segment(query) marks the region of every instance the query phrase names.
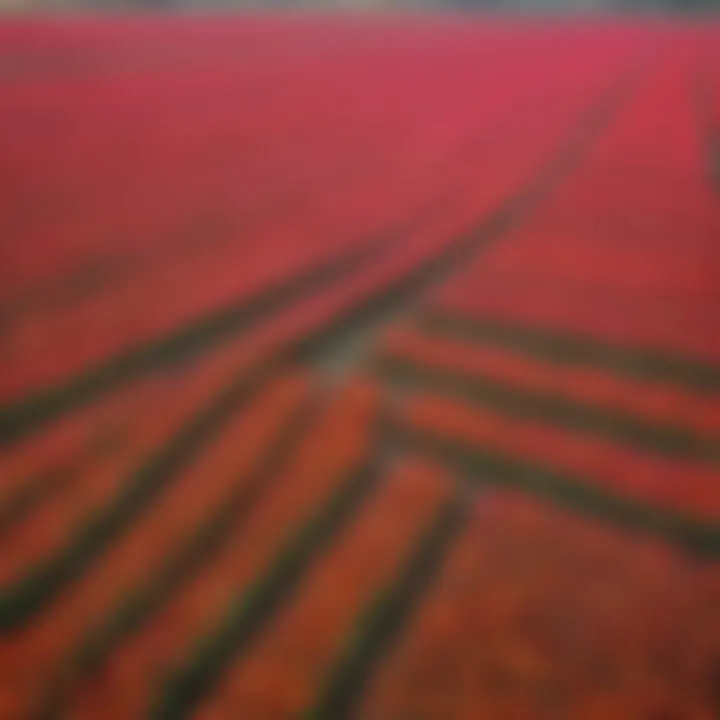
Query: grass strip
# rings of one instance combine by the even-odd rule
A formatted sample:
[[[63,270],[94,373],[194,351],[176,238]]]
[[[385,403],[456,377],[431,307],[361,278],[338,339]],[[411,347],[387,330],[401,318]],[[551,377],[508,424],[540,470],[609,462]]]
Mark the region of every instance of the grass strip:
[[[250,590],[237,599],[220,624],[209,635],[205,636],[197,649],[169,680],[159,695],[151,716],[157,720],[189,717],[202,699],[211,691],[231,662],[251,648],[253,641],[274,617],[279,607],[290,599],[316,557],[331,544],[336,535],[351,518],[376,487],[378,475],[374,468],[367,466],[350,476],[334,494],[299,531],[288,538],[269,569]]]
[[[302,716],[310,720],[341,720],[352,715],[377,666],[409,619],[441,568],[453,541],[464,525],[466,511],[458,497],[447,502],[418,542],[416,550],[395,581],[378,594],[362,616],[344,651],[329,676],[315,706]]]

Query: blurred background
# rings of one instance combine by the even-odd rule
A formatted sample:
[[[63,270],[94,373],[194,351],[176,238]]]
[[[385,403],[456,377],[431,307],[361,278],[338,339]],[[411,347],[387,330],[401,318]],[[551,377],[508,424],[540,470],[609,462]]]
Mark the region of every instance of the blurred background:
[[[720,713],[720,29],[718,0],[344,0],[243,2],[188,0],[0,0],[0,197],[0,720],[635,720],[718,720]]]

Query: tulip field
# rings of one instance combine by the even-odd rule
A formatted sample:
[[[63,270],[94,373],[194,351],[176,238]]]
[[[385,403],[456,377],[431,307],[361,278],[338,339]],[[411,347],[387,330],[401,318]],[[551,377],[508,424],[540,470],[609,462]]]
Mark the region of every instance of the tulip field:
[[[20,14],[0,20],[0,719],[133,720],[137,718],[223,720],[716,720],[720,715],[720,22],[613,16],[263,11],[252,13]]]

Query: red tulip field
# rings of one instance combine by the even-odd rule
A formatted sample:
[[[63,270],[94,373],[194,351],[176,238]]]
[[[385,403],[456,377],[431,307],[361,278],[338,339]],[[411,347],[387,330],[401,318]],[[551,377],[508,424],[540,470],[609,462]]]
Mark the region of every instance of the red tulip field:
[[[0,22],[0,720],[162,720],[716,720],[720,715],[720,23],[615,16],[273,12],[136,14],[15,15]]]

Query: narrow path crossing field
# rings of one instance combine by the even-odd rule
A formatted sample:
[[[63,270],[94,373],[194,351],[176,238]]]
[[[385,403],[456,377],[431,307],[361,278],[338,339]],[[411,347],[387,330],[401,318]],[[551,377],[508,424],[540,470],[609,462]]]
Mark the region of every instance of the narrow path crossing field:
[[[602,17],[592,21],[427,14],[260,14],[15,17],[0,25],[0,719],[114,720],[196,718],[204,720],[718,720],[720,702],[720,24]]]

